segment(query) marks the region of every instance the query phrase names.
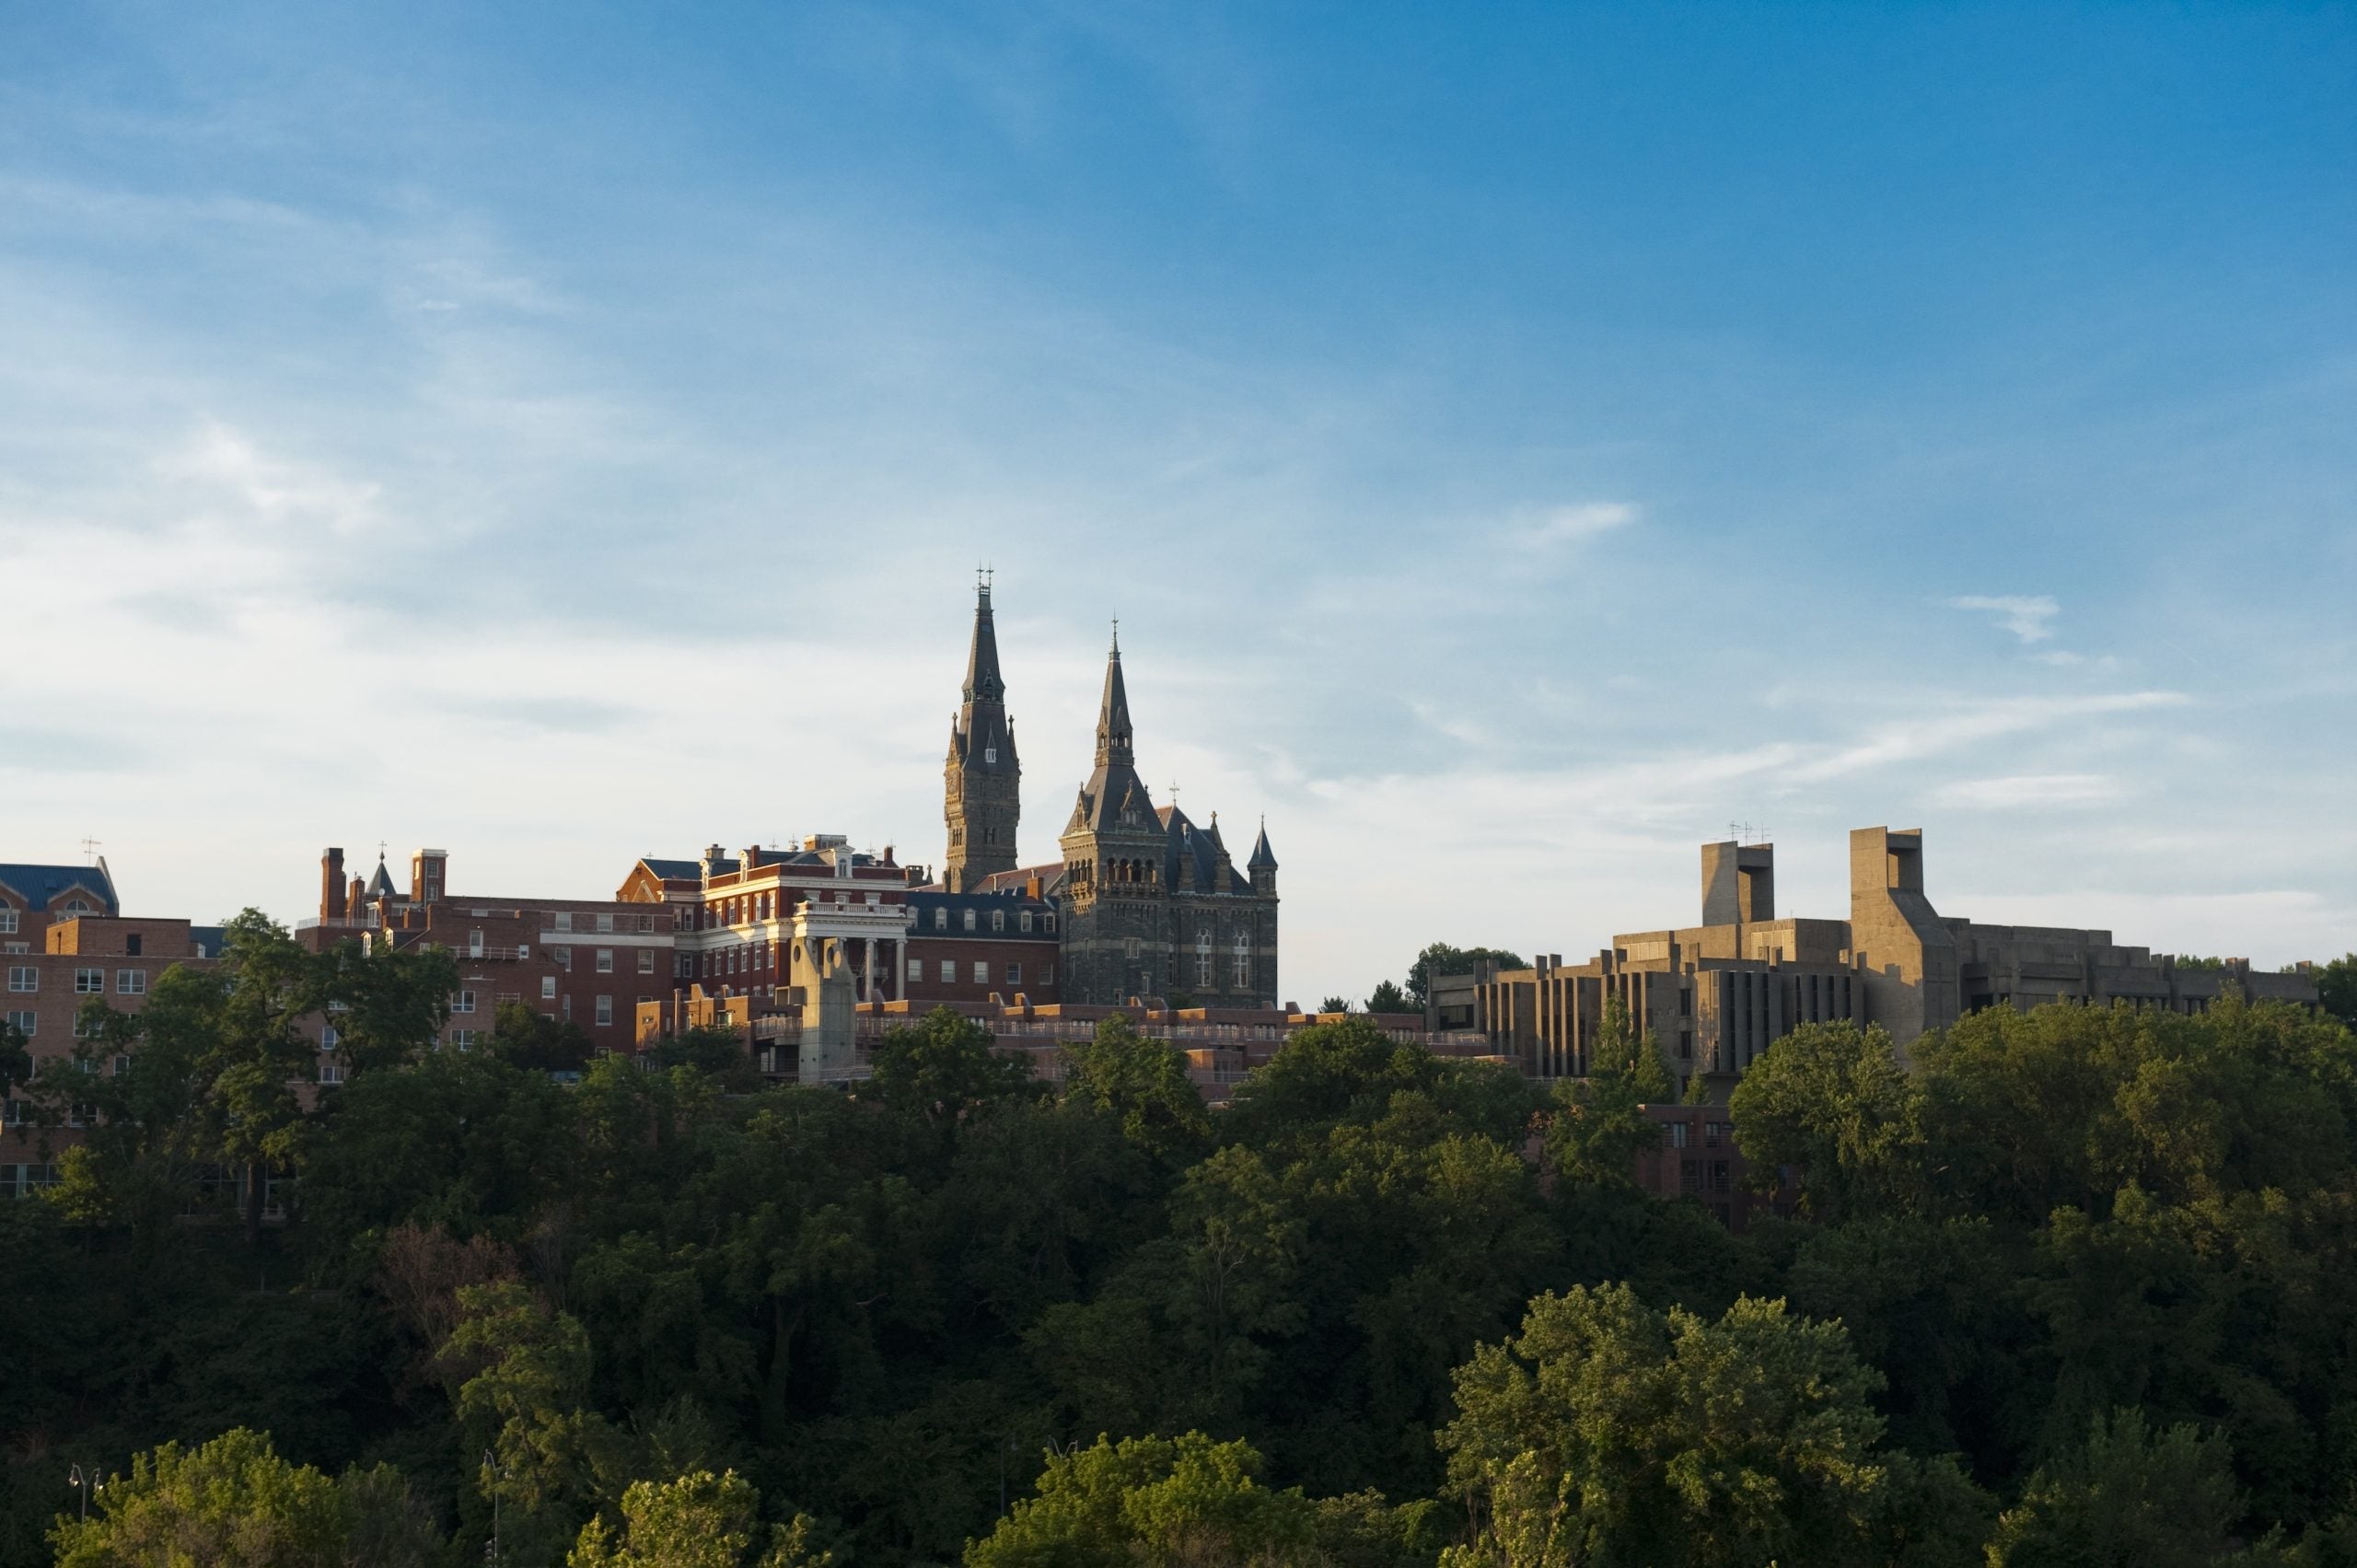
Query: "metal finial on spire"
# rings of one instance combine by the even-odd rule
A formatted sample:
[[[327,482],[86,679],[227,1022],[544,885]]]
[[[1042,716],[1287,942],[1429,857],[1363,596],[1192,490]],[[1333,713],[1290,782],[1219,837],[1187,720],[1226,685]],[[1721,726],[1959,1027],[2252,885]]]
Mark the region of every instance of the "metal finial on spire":
[[[1114,656],[1118,656],[1120,651],[1119,646],[1119,619],[1117,613],[1112,619],[1111,653]]]

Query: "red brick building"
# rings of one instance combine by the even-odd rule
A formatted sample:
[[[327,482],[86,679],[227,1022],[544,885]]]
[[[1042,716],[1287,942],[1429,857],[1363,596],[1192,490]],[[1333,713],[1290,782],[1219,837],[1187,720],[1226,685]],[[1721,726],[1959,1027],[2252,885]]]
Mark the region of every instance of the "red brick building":
[[[400,950],[421,945],[439,945],[457,959],[461,975],[442,1043],[465,1050],[490,1034],[498,1003],[520,1002],[551,1019],[578,1025],[597,1049],[629,1050],[633,1040],[635,1005],[670,992],[676,967],[673,921],[642,902],[453,893],[447,851],[421,849],[412,856],[407,891],[397,888],[382,858],[371,878],[345,877],[343,850],[330,847],[323,855],[319,915],[297,923],[297,936],[318,951],[347,937]],[[332,1018],[318,1021],[323,1054],[333,1051]],[[341,1071],[323,1060],[321,1082],[340,1082]]]
[[[210,963],[220,956],[221,931],[184,920],[122,917],[111,877],[102,860],[91,867],[0,865],[0,968],[6,968],[6,991],[0,991],[0,1019],[23,1039],[32,1061],[35,1084],[52,1083],[57,1074],[75,1072],[79,1013],[94,998],[118,1012],[137,1013],[161,972],[175,963]],[[0,1104],[0,1196],[23,1195],[56,1179],[56,1157],[82,1140],[83,1114],[73,1111],[63,1127],[37,1128],[27,1099],[12,1095]],[[96,1074],[121,1072],[128,1058],[88,1063]]]

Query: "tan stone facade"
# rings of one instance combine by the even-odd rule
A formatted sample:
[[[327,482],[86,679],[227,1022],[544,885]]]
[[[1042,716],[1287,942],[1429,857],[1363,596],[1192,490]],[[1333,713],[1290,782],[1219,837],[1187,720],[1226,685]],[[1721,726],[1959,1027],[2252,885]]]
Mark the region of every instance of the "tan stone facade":
[[[1807,1022],[1845,1021],[1883,1026],[1902,1047],[1980,1007],[2065,1001],[2095,1005],[2127,1004],[2198,1013],[2232,983],[2249,997],[2316,1005],[2316,982],[2305,973],[2267,974],[2236,958],[2217,969],[2183,966],[2169,956],[2116,943],[2108,930],[1999,926],[1939,914],[1926,893],[1922,831],[1873,827],[1850,834],[1851,907],[1849,919],[1776,918],[1772,845],[1724,842],[1701,846],[1701,923],[1695,927],[1616,935],[1611,947],[1578,966],[1542,954],[1530,969],[1435,978],[1429,1011],[1437,1029],[1458,1028],[1486,1040],[1538,1079],[1586,1075],[1609,1002],[1620,1000],[1635,1029],[1654,1035],[1671,1071],[1684,1080],[1701,1074],[1722,1092],[1775,1040]]]

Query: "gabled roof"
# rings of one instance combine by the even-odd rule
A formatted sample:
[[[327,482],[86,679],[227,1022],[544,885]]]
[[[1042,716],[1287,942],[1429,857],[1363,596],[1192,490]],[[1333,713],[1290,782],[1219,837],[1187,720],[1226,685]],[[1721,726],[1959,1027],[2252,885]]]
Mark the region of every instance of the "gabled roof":
[[[120,903],[110,876],[102,865],[87,866],[27,864],[0,864],[0,885],[18,896],[30,910],[46,910],[77,889],[100,901],[107,915],[120,915]]]
[[[649,857],[641,857],[639,864],[658,878],[668,880],[701,880],[701,863],[696,861]]]

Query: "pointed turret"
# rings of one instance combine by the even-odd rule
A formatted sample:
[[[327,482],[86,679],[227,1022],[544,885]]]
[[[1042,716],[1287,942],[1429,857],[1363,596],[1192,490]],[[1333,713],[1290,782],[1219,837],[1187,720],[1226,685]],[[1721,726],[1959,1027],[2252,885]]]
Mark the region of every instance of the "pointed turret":
[[[945,769],[945,816],[949,834],[944,882],[953,891],[964,890],[993,873],[1013,870],[1017,863],[1016,834],[1019,818],[1019,766],[1012,726],[1004,704],[1004,683],[1000,668],[989,581],[978,576],[975,616],[960,708],[954,721]]]
[[[1263,818],[1259,834],[1247,864],[1247,871],[1251,888],[1258,894],[1273,897],[1275,891],[1278,863],[1271,847]]]
[[[1133,737],[1118,640],[1118,625],[1116,621],[1104,682],[1097,734],[1096,761],[1100,768],[1111,763],[1124,767],[1133,766]]]

